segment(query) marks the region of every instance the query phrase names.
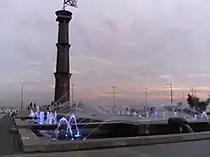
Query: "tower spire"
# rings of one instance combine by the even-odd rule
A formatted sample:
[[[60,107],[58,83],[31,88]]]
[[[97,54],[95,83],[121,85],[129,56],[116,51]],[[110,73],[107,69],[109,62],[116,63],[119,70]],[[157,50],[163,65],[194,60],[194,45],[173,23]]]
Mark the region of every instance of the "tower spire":
[[[58,23],[58,40],[56,45],[57,47],[57,55],[56,68],[56,72],[54,73],[55,79],[55,91],[54,100],[55,102],[60,101],[60,103],[69,102],[70,100],[70,82],[71,74],[72,76],[69,66],[70,68],[69,57],[69,50],[71,45],[69,43],[69,24],[72,18],[72,12],[64,9],[68,6],[69,6],[77,8],[77,0],[64,0],[63,3],[63,9],[61,10],[56,11],[56,16],[57,16],[56,20]]]
[[[63,95],[67,95],[63,98],[62,97],[61,103],[69,101],[69,94],[70,86],[69,88],[70,83],[71,73],[69,73],[69,51],[70,47],[69,40],[69,23],[72,18],[72,14],[70,11],[64,10],[60,10],[56,11],[57,18],[56,20],[59,24],[58,25],[58,40],[56,45],[57,47],[57,53],[56,72],[54,73],[55,77],[55,92],[54,101],[58,101]]]

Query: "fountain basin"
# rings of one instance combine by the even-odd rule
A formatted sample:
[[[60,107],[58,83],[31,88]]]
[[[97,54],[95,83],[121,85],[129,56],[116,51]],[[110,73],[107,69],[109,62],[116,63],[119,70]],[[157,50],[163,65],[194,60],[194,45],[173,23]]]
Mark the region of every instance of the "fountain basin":
[[[19,129],[19,130],[22,140],[24,148],[24,152],[32,153],[33,152],[54,152],[59,151],[59,152],[63,151],[84,150],[90,149],[107,148],[121,147],[130,146],[151,145],[155,144],[170,143],[183,142],[188,141],[203,140],[210,139],[210,132],[194,133],[186,134],[164,135],[153,136],[135,137],[127,137],[103,139],[92,139],[88,140],[68,141],[55,141],[38,138],[37,137],[32,131],[24,129]]]
[[[44,138],[50,140],[78,140],[83,140],[83,138],[89,134],[90,134],[93,129],[89,128],[86,128],[81,131],[79,136],[76,135],[76,129],[73,129],[72,131],[75,136],[72,138],[70,133],[67,134],[65,128],[63,131],[62,129],[58,131],[60,132],[58,136],[57,137],[57,132],[54,130],[32,130],[36,135],[36,136],[40,138]],[[111,138],[115,138],[111,136],[110,137],[109,130],[102,129],[98,129],[92,135],[88,137],[88,141],[90,139],[94,139]]]

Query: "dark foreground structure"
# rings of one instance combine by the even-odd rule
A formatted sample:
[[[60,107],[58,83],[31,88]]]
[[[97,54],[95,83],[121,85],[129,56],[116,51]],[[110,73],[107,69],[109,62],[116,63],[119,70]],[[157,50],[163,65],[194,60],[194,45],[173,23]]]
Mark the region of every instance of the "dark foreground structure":
[[[14,120],[12,120],[7,114],[0,119],[0,156],[2,156],[8,154],[18,154],[23,152],[23,147],[19,133],[16,131],[12,131],[11,129],[14,124]]]

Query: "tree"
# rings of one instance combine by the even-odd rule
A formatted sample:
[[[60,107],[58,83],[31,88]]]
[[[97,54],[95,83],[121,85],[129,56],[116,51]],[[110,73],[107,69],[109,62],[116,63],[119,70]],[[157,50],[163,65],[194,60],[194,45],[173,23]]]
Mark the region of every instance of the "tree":
[[[196,110],[200,112],[202,112],[206,110],[206,108],[208,105],[207,101],[201,101],[197,104],[199,105],[195,107],[197,107]]]
[[[198,106],[199,100],[199,98],[189,94],[188,95],[187,101],[191,109],[197,108],[195,107]]]
[[[188,95],[187,101],[191,109],[194,109],[200,112],[201,112],[205,111],[207,106],[208,106],[208,102],[210,102],[210,98],[209,98],[205,101],[199,101],[201,100],[197,97],[189,94]]]
[[[209,95],[206,101],[208,105],[210,102],[210,95]]]
[[[192,96],[189,94],[188,95],[187,101],[191,109],[193,109],[195,106],[194,105]]]

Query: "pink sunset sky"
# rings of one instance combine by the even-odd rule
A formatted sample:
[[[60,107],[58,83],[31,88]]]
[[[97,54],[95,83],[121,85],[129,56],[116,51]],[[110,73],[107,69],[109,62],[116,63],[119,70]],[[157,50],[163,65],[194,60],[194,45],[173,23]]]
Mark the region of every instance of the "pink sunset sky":
[[[79,0],[78,9],[67,8],[73,12],[73,18],[70,25],[70,30],[71,48],[70,53],[72,57],[71,69],[73,74],[72,82],[75,87],[75,100],[94,105],[112,105],[113,101],[113,91],[112,86],[116,84],[116,89],[117,105],[142,105],[145,101],[145,88],[151,89],[148,92],[148,102],[152,104],[169,103],[170,94],[169,89],[166,84],[173,84],[174,90],[174,98],[176,102],[182,101],[184,91],[185,98],[192,88],[196,89],[197,95],[203,99],[207,98],[209,94],[210,84],[210,16],[210,2],[206,0],[199,1],[195,0],[122,0],[106,1],[108,0]],[[54,92],[54,78],[56,54],[57,28],[56,18],[54,12],[62,7],[62,0],[6,0],[0,2],[0,46],[1,50],[0,65],[1,76],[0,87],[0,104],[9,105],[20,105],[20,100],[21,80],[24,79],[24,104],[27,105],[29,101],[35,101],[39,104],[48,104],[53,100]]]

